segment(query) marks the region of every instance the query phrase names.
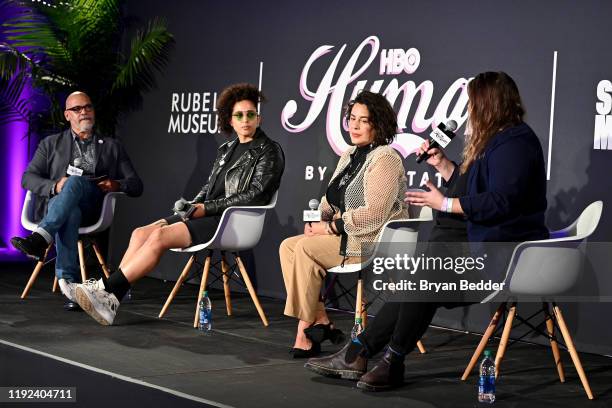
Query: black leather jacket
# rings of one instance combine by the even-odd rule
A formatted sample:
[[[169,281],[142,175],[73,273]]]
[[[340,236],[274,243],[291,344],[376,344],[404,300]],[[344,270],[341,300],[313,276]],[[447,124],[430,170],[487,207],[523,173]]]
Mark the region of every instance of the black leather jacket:
[[[233,206],[251,206],[268,204],[274,193],[279,187],[284,168],[284,154],[279,144],[267,137],[259,127],[256,132],[250,149],[245,152],[226,173],[225,180],[225,197],[212,200],[208,199],[210,191],[223,167],[225,157],[229,157],[238,142],[237,138],[220,146],[210,175],[207,182],[192,202],[204,204],[206,216],[219,215],[227,208]]]

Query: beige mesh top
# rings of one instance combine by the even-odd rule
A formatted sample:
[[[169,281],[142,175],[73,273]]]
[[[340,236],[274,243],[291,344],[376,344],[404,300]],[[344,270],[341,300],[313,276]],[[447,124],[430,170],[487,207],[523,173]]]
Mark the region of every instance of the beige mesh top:
[[[342,215],[345,231],[348,237],[346,251],[346,256],[361,256],[362,244],[375,242],[382,227],[387,221],[393,219],[408,218],[407,208],[404,203],[406,184],[405,172],[401,158],[391,146],[386,145],[377,147],[368,153],[365,163],[346,188],[345,197],[345,206],[346,210]],[[339,210],[331,206],[323,195],[319,208],[323,221],[330,221]],[[353,146],[342,154],[330,182],[349,164],[351,155],[357,147]]]

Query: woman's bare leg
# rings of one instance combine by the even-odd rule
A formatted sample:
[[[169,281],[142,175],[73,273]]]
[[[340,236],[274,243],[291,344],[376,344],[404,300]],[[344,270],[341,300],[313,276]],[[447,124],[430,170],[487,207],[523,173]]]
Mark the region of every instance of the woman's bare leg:
[[[315,321],[314,324],[322,324],[326,325],[330,323],[330,321],[327,315],[323,302],[319,301],[315,317]]]
[[[295,348],[300,348],[306,350],[312,348],[312,341],[305,336],[304,330],[314,324],[329,324],[330,322],[325,310],[323,303],[319,302],[314,322],[299,320],[294,347]]]
[[[119,268],[123,269],[123,266],[127,264],[131,259],[135,253],[139,250],[146,241],[151,233],[155,230],[160,228],[165,225],[166,225],[164,220],[159,220],[155,222],[145,226],[139,227],[133,230],[130,239],[129,245],[120,263]]]
[[[189,246],[191,242],[191,237],[189,231],[184,223],[181,222],[155,229],[150,233],[146,241],[132,257],[121,268],[122,271],[129,283],[132,284],[150,272],[158,263],[161,257],[165,251],[171,248],[183,248]]]
[[[299,348],[305,350],[309,350],[312,346],[312,341],[305,336],[304,330],[312,325],[313,322],[309,322],[300,320],[298,325],[295,342],[293,348]]]

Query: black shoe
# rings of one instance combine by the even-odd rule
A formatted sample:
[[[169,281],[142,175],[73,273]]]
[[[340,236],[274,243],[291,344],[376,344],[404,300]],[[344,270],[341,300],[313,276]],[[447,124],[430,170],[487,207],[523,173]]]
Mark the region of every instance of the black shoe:
[[[330,340],[333,344],[340,344],[344,343],[345,339],[344,333],[340,330],[332,327],[333,323],[329,322],[331,323],[325,324],[316,324],[304,330],[304,332],[307,338],[314,342],[321,343],[326,340]]]
[[[293,358],[296,359],[301,359],[314,357],[318,356],[321,352],[321,350],[320,343],[313,342],[311,348],[307,350],[302,349],[298,348],[292,348],[290,352],[291,353],[293,354]]]
[[[14,247],[29,257],[39,261],[44,257],[46,249],[49,245],[43,237],[43,236],[35,232],[25,238],[17,237],[11,238],[11,242]]]
[[[388,348],[383,357],[378,364],[360,378],[356,387],[366,391],[382,391],[398,387],[403,385],[405,368],[404,363],[404,356],[392,352]]]
[[[64,307],[63,305],[65,311],[82,311],[82,310],[78,303],[68,300],[66,302],[65,300]]]
[[[359,380],[362,375],[366,373],[368,361],[365,351],[362,346],[357,349],[352,349],[357,347],[355,343],[349,342],[341,350],[336,353],[326,357],[308,359],[304,367],[318,374],[329,377],[334,377],[352,380]],[[351,362],[346,360],[352,356],[354,357]],[[353,352],[351,354],[349,350]]]

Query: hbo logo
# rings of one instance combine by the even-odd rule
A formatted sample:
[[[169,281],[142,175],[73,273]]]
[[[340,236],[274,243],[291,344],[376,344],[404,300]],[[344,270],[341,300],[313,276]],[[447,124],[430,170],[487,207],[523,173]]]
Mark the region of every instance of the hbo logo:
[[[407,50],[399,49],[382,49],[380,56],[380,65],[379,74],[381,75],[385,74],[389,75],[391,74],[396,75],[403,71],[405,71],[408,75],[414,73],[417,69],[420,63],[420,52],[415,48],[411,48]]]

